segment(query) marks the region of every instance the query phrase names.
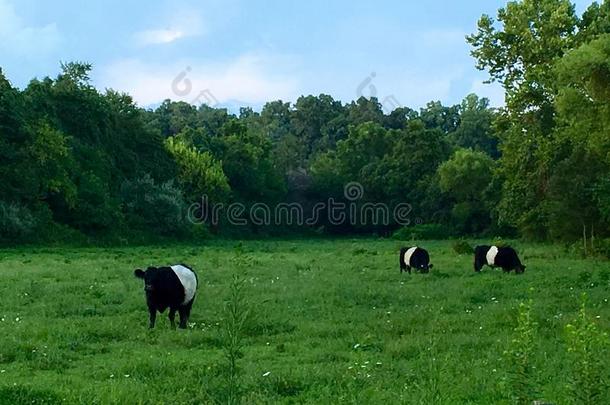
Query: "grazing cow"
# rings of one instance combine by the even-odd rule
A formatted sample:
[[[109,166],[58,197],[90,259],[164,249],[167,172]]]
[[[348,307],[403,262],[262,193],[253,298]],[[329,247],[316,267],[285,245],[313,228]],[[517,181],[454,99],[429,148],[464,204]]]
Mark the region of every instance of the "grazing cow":
[[[422,273],[428,273],[433,266],[430,262],[429,254],[426,250],[418,247],[411,247],[407,248],[401,248],[399,257],[400,269],[401,273],[404,271],[408,271],[411,275],[411,267]]]
[[[501,267],[504,272],[509,272],[514,269],[517,275],[525,272],[526,266],[522,264],[516,252],[513,248],[509,247],[485,246],[476,246],[474,253],[474,268],[475,272],[480,272],[482,267],[485,265],[492,267]]]
[[[144,280],[146,299],[150,317],[149,327],[154,328],[157,310],[162,314],[169,307],[169,318],[172,328],[175,328],[175,314],[177,310],[180,317],[179,327],[185,330],[196,292],[198,281],[195,272],[190,268],[183,264],[166,267],[148,267],[146,271],[139,269],[134,270],[135,276]]]

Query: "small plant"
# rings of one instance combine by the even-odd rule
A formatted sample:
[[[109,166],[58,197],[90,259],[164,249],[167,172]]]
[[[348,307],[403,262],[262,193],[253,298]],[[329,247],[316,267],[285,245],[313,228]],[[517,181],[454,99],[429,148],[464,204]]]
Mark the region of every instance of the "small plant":
[[[507,247],[510,245],[500,237],[497,237],[493,239],[492,244],[493,246],[502,247]]]
[[[474,252],[474,248],[466,241],[462,239],[458,240],[457,240],[452,243],[452,248],[457,254],[462,255],[466,254],[468,255],[473,253]]]
[[[244,346],[244,331],[246,322],[249,316],[249,307],[245,299],[244,292],[245,283],[243,278],[238,275],[234,275],[232,280],[228,299],[225,306],[225,317],[222,330],[222,344],[227,366],[226,373],[226,403],[231,404],[237,404],[241,402],[242,389],[240,379],[240,370],[238,366],[238,361],[243,355],[242,350]]]
[[[532,301],[530,300],[526,303],[520,303],[517,321],[517,326],[514,330],[515,334],[510,343],[509,349],[504,352],[507,361],[508,369],[508,376],[507,383],[511,398],[515,404],[530,404],[537,399],[537,392],[535,374],[535,367],[533,364],[533,359],[536,347],[535,348],[536,329],[537,323],[532,320],[531,311]]]
[[[566,326],[569,358],[571,362],[569,388],[572,402],[576,404],[598,404],[604,402],[603,398],[607,398],[608,390],[608,383],[605,379],[606,377],[604,359],[607,359],[608,335],[599,330],[597,326],[586,313],[586,304],[587,296],[583,293],[581,306],[578,316],[574,321]]]

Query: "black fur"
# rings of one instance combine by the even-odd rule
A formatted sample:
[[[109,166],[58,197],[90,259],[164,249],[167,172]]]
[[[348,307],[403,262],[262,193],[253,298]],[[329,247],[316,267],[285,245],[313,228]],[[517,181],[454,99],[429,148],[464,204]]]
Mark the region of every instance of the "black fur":
[[[525,271],[526,266],[522,264],[515,250],[510,247],[498,247],[498,252],[493,263],[492,267],[498,267],[502,268],[504,272],[509,272],[515,270],[516,274],[521,274]],[[474,268],[475,272],[480,272],[483,266],[488,264],[486,256],[488,251],[493,246],[484,245],[482,246],[476,246],[474,253]]]
[[[180,319],[179,327],[185,330],[195,296],[187,303],[183,305],[182,303],[185,297],[185,290],[178,277],[171,267],[148,267],[146,271],[139,269],[134,270],[135,276],[144,280],[145,284],[145,291],[150,320],[149,327],[154,328],[157,310],[162,313],[169,307],[169,318],[172,328],[175,328],[175,315],[176,311],[179,313]],[[194,273],[197,279],[196,273],[189,266],[181,265],[188,268]]]
[[[428,273],[433,266],[430,262],[430,258],[428,253],[425,249],[417,247],[413,253],[410,258],[410,261],[407,265],[404,260],[406,252],[411,248],[409,247],[403,247],[400,251],[399,260],[400,268],[400,272],[407,271],[411,274],[411,267],[422,273]]]

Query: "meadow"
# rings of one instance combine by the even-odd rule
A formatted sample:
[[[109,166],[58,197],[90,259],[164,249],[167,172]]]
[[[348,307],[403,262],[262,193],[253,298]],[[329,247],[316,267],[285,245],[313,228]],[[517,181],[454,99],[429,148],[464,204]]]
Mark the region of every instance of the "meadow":
[[[576,320],[584,292],[587,296],[586,312],[602,332],[610,330],[610,261],[579,258],[559,246],[513,242],[528,270],[521,276],[487,268],[480,275],[473,272],[471,255],[454,253],[451,241],[423,241],[417,243],[429,250],[434,266],[430,274],[399,274],[398,257],[399,241],[378,239],[316,240],[254,241],[211,241],[199,245],[99,248],[24,248],[0,250],[0,403],[177,404],[216,403],[417,403],[478,404],[511,403],[512,359],[520,343],[515,331],[520,303],[530,302],[532,346],[526,373],[539,398],[558,404],[569,402],[570,377],[577,368],[569,352],[566,325]],[[133,277],[134,268],[181,262],[192,265],[199,274],[200,286],[187,330],[171,330],[166,313],[158,317],[156,329],[149,330],[142,282]],[[235,304],[243,316],[233,345],[236,368],[230,369],[228,358],[229,342],[227,302]],[[235,276],[241,292],[231,300]],[[607,389],[596,403],[610,403]],[[601,350],[595,356],[607,356],[608,352]],[[597,358],[608,365],[610,357]]]

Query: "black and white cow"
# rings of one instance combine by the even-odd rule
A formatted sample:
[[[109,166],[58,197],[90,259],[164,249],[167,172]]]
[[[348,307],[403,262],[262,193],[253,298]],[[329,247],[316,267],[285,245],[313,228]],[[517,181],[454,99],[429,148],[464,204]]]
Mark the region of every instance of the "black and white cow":
[[[430,262],[430,258],[428,252],[424,249],[417,247],[403,247],[400,251],[399,260],[401,273],[404,271],[408,271],[411,275],[411,267],[422,273],[428,273],[433,266]]]
[[[514,270],[518,274],[524,273],[526,266],[522,264],[516,252],[513,248],[509,247],[485,246],[476,246],[474,254],[474,268],[475,272],[480,272],[482,267],[485,265],[492,267],[501,267],[505,273]]]
[[[169,307],[169,318],[172,328],[175,328],[175,314],[177,310],[180,317],[179,327],[185,330],[197,289],[198,281],[195,272],[189,267],[183,264],[179,264],[167,267],[148,267],[146,271],[139,269],[134,270],[135,276],[144,280],[146,299],[150,317],[150,322],[149,327],[154,328],[157,310],[162,313]]]

